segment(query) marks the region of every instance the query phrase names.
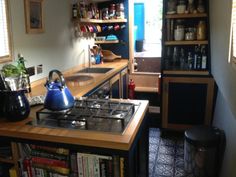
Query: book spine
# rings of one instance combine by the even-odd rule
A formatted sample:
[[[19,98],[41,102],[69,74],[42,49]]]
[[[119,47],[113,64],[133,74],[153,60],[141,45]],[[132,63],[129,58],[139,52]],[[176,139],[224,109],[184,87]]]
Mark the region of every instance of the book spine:
[[[78,174],[78,166],[77,157],[77,153],[72,153],[70,156],[70,165],[71,173],[74,174]]]
[[[25,158],[23,162],[24,170],[28,172],[27,173],[28,177],[33,177],[32,168],[31,164],[31,160],[29,158]]]
[[[17,177],[17,173],[15,168],[13,167],[9,169],[9,176],[12,177]]]
[[[68,163],[64,161],[57,160],[45,158],[39,157],[33,157],[31,158],[32,162],[33,163],[42,164],[46,165],[55,166],[57,167],[68,168]]]
[[[80,177],[84,177],[83,168],[82,156],[81,153],[77,153],[77,157],[78,171],[78,176]]]
[[[114,156],[113,159],[113,174],[114,172],[113,176],[116,177],[120,177],[120,168],[119,170],[120,166],[120,161],[119,156]]]
[[[31,152],[31,156],[37,156],[41,157],[54,159],[59,160],[63,160],[67,161],[68,160],[68,156],[58,154],[54,153],[53,154],[51,153],[46,152],[38,150],[33,149]]]
[[[99,162],[99,158],[95,156],[94,155],[93,161],[94,159],[94,177],[100,177],[100,173]]]
[[[120,159],[120,177],[124,177],[125,176],[124,173],[124,158],[122,156]]]
[[[100,177],[106,177],[106,160],[104,159],[99,159],[100,175]]]
[[[94,161],[93,160],[94,156],[93,155],[89,155],[91,156],[88,156],[88,165],[89,177],[94,177]]]
[[[31,149],[43,150],[48,152],[52,152],[60,154],[69,155],[69,150],[64,148],[57,148],[45,146],[35,145],[30,145]]]
[[[68,175],[70,171],[70,169],[68,168],[58,167],[52,166],[41,164],[34,163],[33,166],[33,167],[38,168],[46,169],[53,172],[62,174],[63,175]]]

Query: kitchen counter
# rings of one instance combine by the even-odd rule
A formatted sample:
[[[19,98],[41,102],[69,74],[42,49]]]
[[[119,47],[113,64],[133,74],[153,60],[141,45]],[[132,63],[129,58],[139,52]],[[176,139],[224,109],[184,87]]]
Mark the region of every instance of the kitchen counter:
[[[148,107],[148,101],[140,100],[122,100],[122,101],[135,103],[136,104],[140,103],[139,109],[135,113],[132,119],[127,126],[125,131],[121,134],[93,131],[64,129],[62,128],[54,128],[38,127],[30,125],[25,124],[30,121],[36,117],[36,111],[40,109],[43,106],[36,106],[31,108],[31,112],[29,117],[23,121],[15,122],[10,122],[4,119],[0,119],[0,135],[6,137],[23,139],[28,140],[34,140],[68,144],[81,145],[95,147],[107,148],[123,150],[129,150],[138,132],[147,111]],[[75,86],[68,84],[68,86],[74,96],[78,97],[82,96],[88,92],[114,75],[118,73],[128,65],[127,60],[117,60],[114,62],[106,63],[99,65],[94,65],[97,67],[110,67],[115,69],[110,71],[105,74],[91,74],[94,78],[93,83],[83,86]],[[43,85],[45,82],[45,78],[40,85],[40,81],[37,84],[33,83],[31,96],[40,95],[45,94],[46,90]],[[66,77],[69,76],[77,71],[82,68],[75,68],[62,74]]]
[[[78,97],[80,97],[84,95],[94,88],[113,76],[114,75],[121,71],[123,69],[128,66],[128,60],[124,59],[119,59],[112,62],[108,62],[101,64],[96,65],[92,65],[92,67],[109,68],[115,68],[111,70],[104,74],[91,73],[87,74],[83,73],[78,73],[81,75],[88,75],[93,77],[93,79],[91,83],[87,84],[79,84],[75,82],[66,82],[67,86],[70,90],[73,96]],[[32,91],[29,96],[32,96],[43,95],[46,93],[46,89],[44,86],[45,82],[46,84],[46,78],[42,79],[33,83],[32,84]],[[62,73],[65,78],[70,76],[74,74],[78,71],[84,68],[80,66],[73,68]]]
[[[121,134],[94,131],[78,130],[67,129],[59,128],[54,128],[38,127],[30,125],[25,124],[35,118],[35,112],[41,108],[41,106],[34,107],[31,109],[31,113],[29,117],[23,121],[15,122],[10,122],[3,119],[0,120],[0,135],[3,136],[13,138],[18,138],[26,140],[34,140],[52,142],[59,143],[63,143],[77,145],[81,145],[93,147],[109,148],[113,149],[124,150],[129,150],[131,147],[134,140],[145,117],[148,107],[148,101],[142,100],[123,100],[121,101],[131,102],[136,104],[140,103],[139,109],[135,113],[132,119],[127,126],[125,131]]]

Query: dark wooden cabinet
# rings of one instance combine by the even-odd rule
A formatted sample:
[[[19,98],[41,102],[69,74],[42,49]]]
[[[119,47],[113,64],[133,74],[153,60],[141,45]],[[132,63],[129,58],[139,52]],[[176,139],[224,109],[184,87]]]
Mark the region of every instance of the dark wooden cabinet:
[[[190,127],[194,125],[208,125],[211,123],[213,107],[214,85],[214,79],[209,77],[163,77],[162,108],[162,126],[163,128],[183,130]]]
[[[211,122],[213,107],[214,84],[214,80],[211,76],[210,65],[210,37],[209,33],[210,29],[209,20],[209,1],[205,0],[202,7],[199,11],[200,1],[194,1],[194,11],[185,12],[181,14],[180,13],[168,12],[168,1],[163,1],[164,5],[163,16],[163,35],[162,42],[163,46],[162,55],[162,112],[162,127],[165,128],[179,130],[184,130],[194,125],[209,125]],[[187,7],[189,6],[188,1],[185,1]]]

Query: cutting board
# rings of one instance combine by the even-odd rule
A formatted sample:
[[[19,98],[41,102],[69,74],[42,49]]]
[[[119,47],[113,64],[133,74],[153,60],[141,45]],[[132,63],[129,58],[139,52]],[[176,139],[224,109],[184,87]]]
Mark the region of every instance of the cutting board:
[[[103,50],[101,51],[103,55],[103,61],[107,61],[110,62],[114,61],[116,59],[121,58],[121,55],[117,55],[112,52],[113,51],[107,50]]]

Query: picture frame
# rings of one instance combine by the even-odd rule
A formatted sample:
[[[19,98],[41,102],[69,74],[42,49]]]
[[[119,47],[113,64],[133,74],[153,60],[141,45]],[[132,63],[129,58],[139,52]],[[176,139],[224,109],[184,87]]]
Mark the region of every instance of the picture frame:
[[[44,31],[44,26],[43,9],[43,0],[24,0],[25,14],[25,23],[26,33],[43,33]]]

